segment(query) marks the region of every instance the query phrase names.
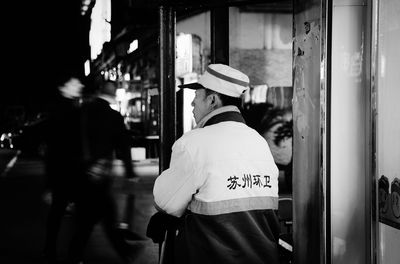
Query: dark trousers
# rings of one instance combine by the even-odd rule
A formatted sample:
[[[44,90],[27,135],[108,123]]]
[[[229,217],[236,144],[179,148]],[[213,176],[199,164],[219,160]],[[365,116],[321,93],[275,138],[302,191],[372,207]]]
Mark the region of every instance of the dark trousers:
[[[106,235],[109,240],[118,254],[124,259],[129,255],[130,251],[129,244],[125,241],[121,232],[117,229],[116,212],[116,206],[110,190],[111,188],[111,182],[107,180],[103,182],[87,183],[85,189],[84,187],[75,202],[76,216],[76,232],[72,239],[69,251],[69,263],[77,263],[83,259],[85,248],[95,225],[99,223],[102,224]]]
[[[52,200],[50,208],[47,219],[46,228],[45,253],[48,258],[55,261],[57,257],[57,245],[58,235],[60,231],[63,217],[65,213],[66,208],[70,201],[68,194],[64,191],[60,190],[53,190],[52,195]]]

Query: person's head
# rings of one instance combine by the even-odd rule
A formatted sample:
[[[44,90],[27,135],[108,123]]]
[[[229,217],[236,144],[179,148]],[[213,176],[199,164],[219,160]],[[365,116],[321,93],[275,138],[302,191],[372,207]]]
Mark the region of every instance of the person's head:
[[[110,96],[111,97],[115,97],[116,95],[116,91],[117,87],[115,82],[110,80],[106,80],[101,84],[99,92],[102,95]]]
[[[227,65],[221,64],[210,64],[206,71],[199,79],[200,80],[196,83],[185,84],[178,86],[182,88],[196,89],[194,100],[192,102],[194,118],[197,124],[204,116],[221,107],[229,105],[240,106],[241,100],[241,96],[245,90],[249,88],[249,79],[247,75]]]
[[[81,97],[84,86],[82,83],[81,79],[81,75],[79,71],[79,70],[69,67],[66,67],[58,69],[54,76],[55,84],[62,96],[72,99]]]
[[[81,97],[82,95],[82,91],[84,87],[84,86],[80,80],[76,77],[70,77],[67,81],[58,87],[60,92],[64,97],[72,99]]]

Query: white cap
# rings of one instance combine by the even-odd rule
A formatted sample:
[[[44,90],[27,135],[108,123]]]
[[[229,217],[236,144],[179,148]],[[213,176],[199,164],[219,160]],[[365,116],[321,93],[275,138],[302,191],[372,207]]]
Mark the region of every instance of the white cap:
[[[205,73],[200,77],[198,83],[183,84],[178,87],[183,88],[197,89],[206,88],[228,96],[235,97],[240,97],[249,87],[249,77],[245,74],[238,70],[231,67],[227,65],[221,64],[210,64],[207,69]]]

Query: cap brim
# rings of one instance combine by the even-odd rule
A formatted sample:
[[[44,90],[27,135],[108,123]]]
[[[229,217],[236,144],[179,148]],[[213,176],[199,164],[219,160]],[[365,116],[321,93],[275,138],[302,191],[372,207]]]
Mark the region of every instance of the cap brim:
[[[196,90],[199,89],[205,89],[205,87],[198,83],[190,83],[186,84],[178,85],[179,88],[187,88]]]

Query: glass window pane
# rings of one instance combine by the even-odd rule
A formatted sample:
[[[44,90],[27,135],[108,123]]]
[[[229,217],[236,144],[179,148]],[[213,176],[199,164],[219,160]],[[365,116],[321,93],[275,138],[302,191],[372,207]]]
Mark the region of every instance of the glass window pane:
[[[203,73],[210,61],[211,42],[210,25],[210,12],[206,11],[181,19],[177,19],[176,31],[177,33],[176,42],[177,46],[176,53],[176,85],[187,83],[196,82],[201,74]],[[177,127],[179,134],[181,134],[190,130],[196,125],[192,113],[193,107],[190,105],[194,97],[194,90],[188,89],[180,90],[177,86],[177,107],[182,109],[177,110]]]
[[[377,177],[379,177],[379,219],[380,245],[379,259],[380,263],[398,263],[400,256],[398,248],[400,244],[400,139],[400,105],[398,101],[400,97],[400,88],[399,90],[400,76],[398,73],[400,66],[400,53],[398,49],[400,42],[400,21],[399,17],[400,7],[400,2],[396,0],[379,1],[378,28],[379,26],[378,47],[377,98],[378,98],[376,119],[377,131]]]
[[[229,12],[229,46],[229,61],[231,66],[240,70],[247,74],[250,79],[250,89],[244,96],[243,112],[248,124],[257,130],[268,142],[275,160],[280,169],[280,196],[291,196],[292,184],[291,178],[292,170],[292,100],[293,93],[292,86],[292,13],[272,11],[264,5],[250,5],[252,6],[230,7]]]
[[[279,169],[279,206],[278,215],[281,227],[279,244],[292,246],[292,151],[292,99],[293,95],[292,76],[292,12],[278,12],[269,8],[267,4],[229,7],[229,65],[247,74],[250,79],[250,88],[244,95],[243,99],[242,112],[247,124],[257,130],[265,139],[268,143],[275,161]],[[292,251],[283,252],[282,258],[289,263],[292,259]]]

